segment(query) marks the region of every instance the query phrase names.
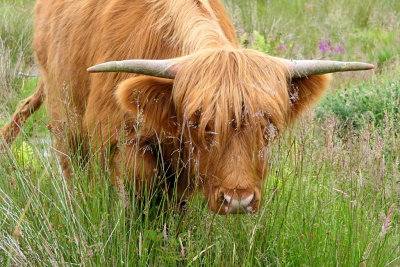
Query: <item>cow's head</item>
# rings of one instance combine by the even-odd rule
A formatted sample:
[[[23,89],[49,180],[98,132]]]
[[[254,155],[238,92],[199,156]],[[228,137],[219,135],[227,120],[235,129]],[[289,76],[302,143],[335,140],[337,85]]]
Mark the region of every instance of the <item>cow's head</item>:
[[[179,59],[157,61],[141,60],[105,63],[88,69],[92,71],[124,71],[150,75],[159,77],[144,76],[134,77],[119,84],[117,95],[123,107],[136,114],[142,112],[145,122],[142,133],[150,137],[155,133],[159,136],[166,135],[178,140],[183,150],[183,158],[190,168],[192,176],[197,176],[204,186],[211,210],[220,214],[253,212],[258,210],[261,196],[262,179],[265,175],[266,166],[265,149],[269,140],[279,134],[287,124],[291,122],[297,114],[316,99],[328,85],[328,77],[323,75],[316,75],[330,72],[372,68],[369,64],[316,61],[291,61],[267,56],[254,50],[238,49],[205,50]]]

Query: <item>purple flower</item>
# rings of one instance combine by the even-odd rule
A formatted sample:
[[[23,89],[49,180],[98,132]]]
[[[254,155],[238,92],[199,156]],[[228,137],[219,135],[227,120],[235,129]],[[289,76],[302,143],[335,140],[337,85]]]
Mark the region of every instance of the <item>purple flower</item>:
[[[284,44],[281,44],[280,47],[281,51],[286,52],[286,49]]]
[[[319,43],[318,48],[320,51],[321,52],[325,51],[326,49],[326,45],[324,44],[322,40],[320,40]]]
[[[344,47],[344,40],[342,40],[338,43],[336,45],[332,45],[332,42],[329,38],[327,42],[320,40],[318,42],[318,48],[320,52],[324,52],[327,51],[330,53],[334,53],[338,54],[342,53],[346,53],[346,49]]]
[[[346,51],[344,47],[342,47],[339,43],[337,44],[336,53],[339,54],[342,52],[342,53],[346,53]]]

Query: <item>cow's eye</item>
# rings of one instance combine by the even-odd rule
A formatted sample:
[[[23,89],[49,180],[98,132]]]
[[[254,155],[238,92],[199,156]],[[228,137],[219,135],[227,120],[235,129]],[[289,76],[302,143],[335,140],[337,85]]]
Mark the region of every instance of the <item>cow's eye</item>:
[[[232,120],[231,124],[234,129],[237,130],[237,125],[236,120]]]
[[[196,120],[195,122],[189,121],[189,127],[194,128],[198,128],[199,126],[198,122]]]

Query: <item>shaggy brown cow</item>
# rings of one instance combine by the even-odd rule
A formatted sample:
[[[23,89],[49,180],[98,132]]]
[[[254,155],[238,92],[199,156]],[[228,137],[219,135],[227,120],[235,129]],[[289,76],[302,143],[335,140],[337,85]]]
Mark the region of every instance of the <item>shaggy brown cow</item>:
[[[13,120],[3,128],[2,133],[8,144],[12,143],[22,125],[32,112],[38,109],[44,99],[66,176],[71,175],[67,157],[80,145],[104,151],[104,147],[111,147],[114,152],[110,162],[115,179],[126,179],[134,181],[139,189],[154,184],[157,154],[172,165],[185,171],[178,177],[178,191],[184,196],[196,188],[203,188],[211,210],[221,213],[254,212],[259,208],[262,182],[266,169],[266,161],[263,149],[271,138],[277,135],[303,111],[318,99],[328,86],[329,77],[325,75],[310,75],[353,69],[352,65],[343,69],[326,65],[320,66],[312,62],[290,61],[271,57],[253,50],[240,49],[233,26],[219,0],[40,0],[36,3],[34,46],[40,69],[40,82],[37,90],[14,115]],[[129,61],[109,63],[92,68],[89,71],[114,71],[110,73],[89,74],[86,69],[98,63],[125,59],[148,59],[144,61]],[[369,69],[371,65],[356,65],[356,69]],[[153,61],[149,59],[172,59],[165,61]]]

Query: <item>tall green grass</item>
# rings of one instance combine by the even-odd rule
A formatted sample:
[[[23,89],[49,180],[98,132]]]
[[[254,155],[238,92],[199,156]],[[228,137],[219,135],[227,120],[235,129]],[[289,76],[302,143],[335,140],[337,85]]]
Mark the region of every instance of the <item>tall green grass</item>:
[[[265,266],[275,265],[296,266],[396,266],[400,263],[399,229],[400,169],[399,165],[400,143],[398,132],[393,131],[393,125],[398,125],[396,104],[391,102],[392,109],[384,108],[388,115],[378,124],[369,120],[343,135],[342,117],[330,110],[353,103],[365,107],[359,103],[370,90],[374,103],[367,102],[367,107],[380,102],[379,94],[389,92],[390,83],[397,84],[395,66],[398,61],[399,2],[394,0],[380,1],[300,1],[246,1],[236,0],[225,3],[239,31],[243,43],[275,55],[291,57],[332,57],[320,53],[317,47],[319,40],[330,38],[333,42],[344,40],[347,53],[331,56],[335,59],[364,60],[380,64],[376,74],[365,76],[361,74],[334,75],[333,91],[317,109],[324,117],[308,116],[268,148],[268,172],[265,182],[262,205],[259,212],[251,215],[219,216],[210,213],[201,193],[193,195],[183,209],[176,207],[175,201],[162,190],[146,192],[135,198],[132,189],[122,184],[110,186],[109,173],[94,153],[89,165],[83,166],[72,157],[73,178],[67,182],[61,170],[57,152],[52,145],[52,138],[46,127],[45,111],[36,114],[28,122],[16,143],[0,159],[0,265],[17,266],[34,265],[135,266],[139,265]],[[8,119],[17,101],[34,91],[37,80],[16,75],[20,71],[25,71],[32,64],[31,33],[31,2],[2,0],[0,8],[2,46],[0,68],[7,80],[0,79],[6,86],[1,86],[0,123]],[[366,94],[341,97],[344,93],[358,90]],[[156,173],[162,181],[166,178],[161,168]],[[326,101],[331,101],[332,109],[325,109]],[[279,49],[283,43],[287,51]]]
[[[17,1],[1,0],[0,3],[0,122],[3,123],[8,114],[17,103],[17,101],[22,97],[18,95],[22,87],[23,78],[20,73],[29,72],[33,63],[32,34],[32,25],[33,1]]]
[[[58,165],[57,154],[47,143],[36,143],[30,139],[25,140],[21,152],[7,155],[1,162],[0,170],[3,175],[0,190],[0,262],[10,262],[16,265],[25,265],[31,263],[35,265],[73,264],[96,265],[134,265],[138,264],[161,265],[286,265],[351,266],[358,265],[365,261],[368,265],[394,266],[400,258],[398,218],[398,209],[395,205],[391,228],[384,231],[382,226],[392,204],[397,204],[400,196],[399,175],[399,156],[400,141],[397,135],[380,136],[374,131],[363,130],[361,137],[350,138],[345,141],[337,136],[334,120],[324,126],[305,120],[269,148],[269,170],[266,180],[261,210],[253,215],[219,216],[210,213],[200,194],[193,196],[183,212],[168,205],[168,199],[162,191],[143,193],[143,199],[133,197],[132,191],[122,185],[110,186],[108,172],[103,169],[99,160],[93,159],[90,170],[74,165],[72,181],[66,181]]]

